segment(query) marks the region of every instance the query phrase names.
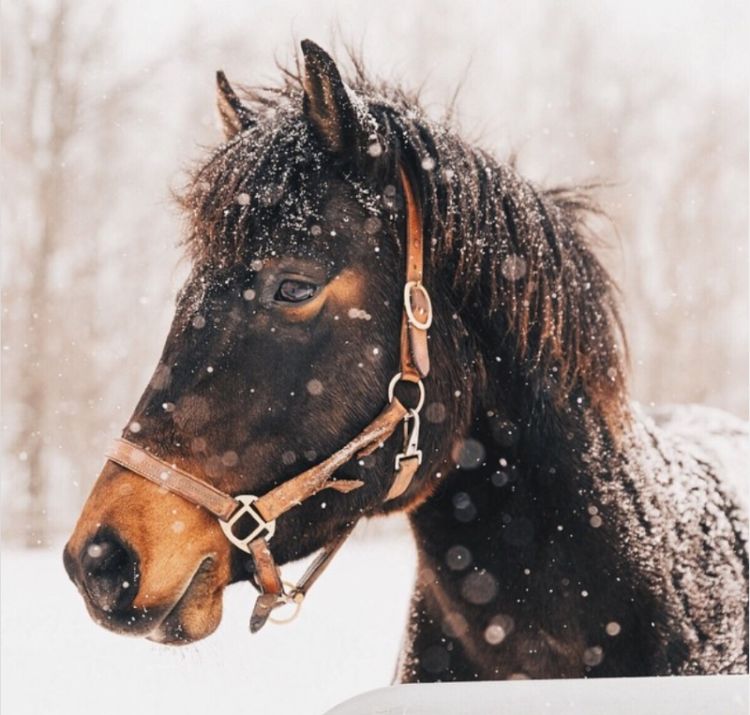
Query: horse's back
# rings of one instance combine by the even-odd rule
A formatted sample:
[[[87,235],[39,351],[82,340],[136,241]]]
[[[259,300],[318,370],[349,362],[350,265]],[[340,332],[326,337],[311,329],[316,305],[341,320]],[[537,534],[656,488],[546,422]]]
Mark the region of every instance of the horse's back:
[[[640,563],[644,580],[649,580],[663,608],[660,616],[668,626],[665,641],[671,643],[673,652],[665,672],[679,674],[747,673],[748,552],[747,547],[747,467],[750,454],[750,432],[746,422],[714,408],[687,405],[667,406],[645,412],[634,406],[634,441],[629,455],[630,475],[642,514],[639,545],[630,552],[634,563]]]
[[[674,439],[680,450],[688,451],[692,457],[711,469],[746,512],[750,506],[749,480],[750,450],[750,423],[720,409],[699,405],[665,405],[648,411],[649,416],[660,430]]]

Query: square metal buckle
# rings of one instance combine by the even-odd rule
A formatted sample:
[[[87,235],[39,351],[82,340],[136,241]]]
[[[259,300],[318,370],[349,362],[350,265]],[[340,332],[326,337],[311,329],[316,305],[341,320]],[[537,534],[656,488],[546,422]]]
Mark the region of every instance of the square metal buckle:
[[[259,498],[253,495],[239,495],[234,498],[241,505],[230,517],[227,521],[219,519],[219,523],[226,537],[233,545],[249,554],[250,552],[249,543],[262,536],[269,539],[275,534],[276,519],[266,522],[253,506]],[[247,536],[241,537],[234,533],[234,527],[241,518],[247,514],[256,522],[256,526]]]

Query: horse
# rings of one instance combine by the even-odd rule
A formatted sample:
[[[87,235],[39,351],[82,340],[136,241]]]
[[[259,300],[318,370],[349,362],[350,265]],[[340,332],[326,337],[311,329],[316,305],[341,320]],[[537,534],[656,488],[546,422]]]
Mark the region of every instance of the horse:
[[[405,512],[418,549],[418,571],[397,679],[402,682],[727,673],[748,672],[748,595],[747,517],[729,482],[732,460],[748,450],[746,423],[708,407],[682,407],[650,413],[631,401],[627,386],[625,349],[614,284],[594,252],[590,217],[597,209],[587,190],[540,188],[459,135],[450,122],[429,119],[412,93],[369,79],[360,61],[345,82],[332,56],[307,39],[297,65],[277,87],[234,90],[223,73],[217,73],[218,110],[226,138],[191,175],[179,199],[188,220],[184,243],[191,265],[159,363],[119,441],[112,447],[64,551],[64,564],[94,620],[108,629],[166,644],[183,644],[207,637],[220,623],[223,590],[233,582],[250,580],[261,591],[250,624],[256,632],[279,604],[299,603],[359,519]],[[297,587],[284,587],[278,566],[320,553]]]

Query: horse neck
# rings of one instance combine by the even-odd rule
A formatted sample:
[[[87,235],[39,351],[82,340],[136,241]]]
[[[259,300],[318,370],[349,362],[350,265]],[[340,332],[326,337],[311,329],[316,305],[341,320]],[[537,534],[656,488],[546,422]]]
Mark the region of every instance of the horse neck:
[[[498,445],[496,417],[483,409],[470,436],[487,450],[482,465],[475,469],[457,468],[444,478],[443,486],[409,518],[417,542],[420,569],[414,603],[418,627],[411,651],[416,656],[431,642],[450,642],[451,676],[465,679],[510,677],[517,673],[532,677],[582,676],[597,657],[597,643],[604,637],[603,624],[627,620],[627,614],[618,607],[632,596],[626,565],[608,548],[608,540],[591,539],[591,533],[602,526],[596,514],[596,479],[606,478],[604,461],[617,462],[617,452],[607,452],[607,459],[592,459],[592,451],[602,439],[587,433],[580,420],[559,415],[535,431],[519,429],[519,438],[511,447]],[[430,674],[419,673],[418,658],[406,659],[407,678],[424,679]],[[497,640],[506,640],[505,647],[497,650]],[[643,632],[644,645],[652,636]]]

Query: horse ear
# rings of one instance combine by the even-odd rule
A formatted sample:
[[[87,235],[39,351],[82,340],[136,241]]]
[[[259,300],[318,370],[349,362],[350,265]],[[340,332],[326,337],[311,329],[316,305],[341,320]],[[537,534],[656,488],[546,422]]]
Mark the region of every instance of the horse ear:
[[[244,106],[228,81],[223,71],[219,70],[216,74],[217,90],[217,106],[226,138],[230,139],[236,134],[253,125],[254,121],[248,108]]]
[[[333,59],[322,49],[310,40],[303,40],[301,44],[304,60],[303,88],[304,92],[304,112],[327,150],[334,154],[342,154],[348,149],[353,149],[357,146],[358,126],[357,117],[349,95]]]

